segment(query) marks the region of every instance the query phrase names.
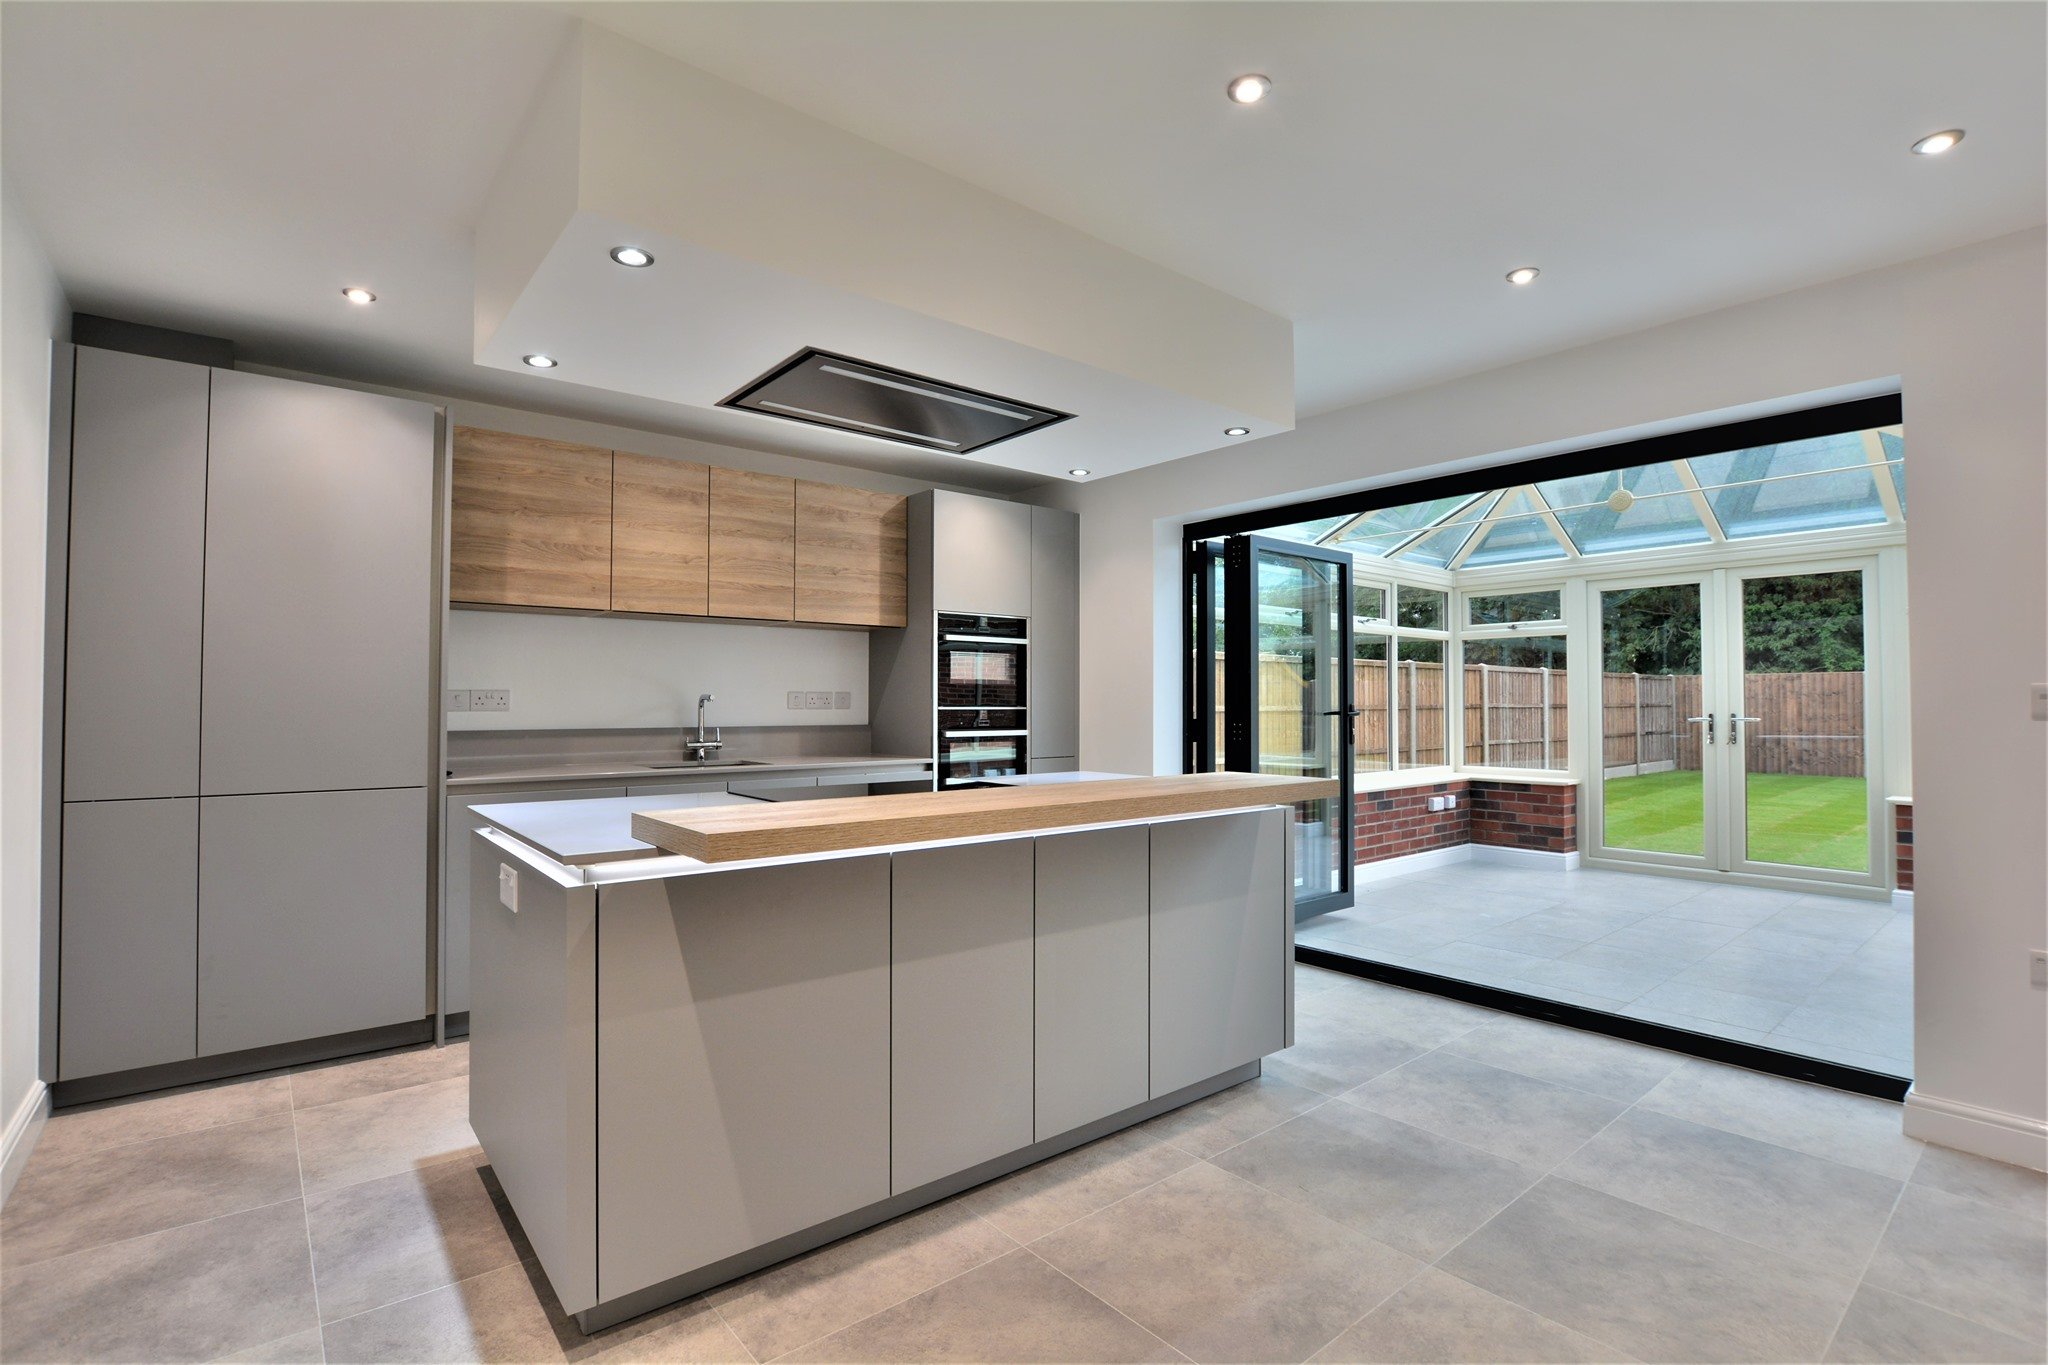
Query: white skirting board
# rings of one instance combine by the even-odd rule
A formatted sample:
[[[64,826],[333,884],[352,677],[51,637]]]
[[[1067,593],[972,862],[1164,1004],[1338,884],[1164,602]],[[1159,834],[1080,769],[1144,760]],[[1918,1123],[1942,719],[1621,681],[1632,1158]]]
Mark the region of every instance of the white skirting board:
[[[9,1118],[4,1137],[0,1142],[0,1203],[4,1203],[26,1165],[50,1111],[50,1093],[47,1085],[38,1078]]]
[[[1914,893],[1909,890],[1900,890],[1894,889],[1891,893],[1891,905],[1894,910],[1910,913],[1913,909]]]
[[[1581,866],[1578,851],[1558,852],[1476,844],[1463,844],[1354,865],[1354,884],[1359,886],[1414,874],[1445,866],[1473,863],[1567,872]]]
[[[1903,1130],[1907,1136],[2033,1170],[2048,1170],[2048,1123],[1925,1094],[1915,1088],[1905,1097]]]

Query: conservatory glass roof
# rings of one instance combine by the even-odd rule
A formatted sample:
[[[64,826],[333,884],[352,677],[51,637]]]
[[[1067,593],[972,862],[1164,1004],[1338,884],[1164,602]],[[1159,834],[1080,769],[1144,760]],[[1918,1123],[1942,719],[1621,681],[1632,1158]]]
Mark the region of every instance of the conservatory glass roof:
[[[1455,569],[1499,566],[1740,540],[1761,536],[1831,531],[1904,522],[1906,497],[1903,428],[1893,426],[1685,458],[1310,521],[1271,529],[1269,536],[1348,550],[1356,557]]]

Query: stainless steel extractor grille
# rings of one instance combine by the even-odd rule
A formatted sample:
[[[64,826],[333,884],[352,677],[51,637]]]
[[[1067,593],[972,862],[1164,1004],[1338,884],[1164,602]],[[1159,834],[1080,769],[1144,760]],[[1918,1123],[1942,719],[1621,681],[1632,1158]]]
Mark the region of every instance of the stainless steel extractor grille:
[[[724,400],[719,405],[954,453],[967,453],[1070,418],[1070,414],[816,349],[806,349]]]

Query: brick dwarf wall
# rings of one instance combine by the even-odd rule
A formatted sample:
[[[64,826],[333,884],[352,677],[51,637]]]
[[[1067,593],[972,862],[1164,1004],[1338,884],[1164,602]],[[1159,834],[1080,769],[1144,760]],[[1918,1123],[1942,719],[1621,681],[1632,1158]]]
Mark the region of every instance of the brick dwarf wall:
[[[1912,808],[1911,803],[1902,803],[1894,806],[1894,842],[1893,846],[1895,878],[1894,885],[1897,890],[1910,891],[1914,888],[1914,874]]]
[[[1437,782],[1356,794],[1354,862],[1365,863],[1471,843],[1565,853],[1576,849],[1576,787],[1483,780],[1452,779]],[[1434,812],[1427,809],[1429,797],[1453,794],[1459,800],[1452,810]]]

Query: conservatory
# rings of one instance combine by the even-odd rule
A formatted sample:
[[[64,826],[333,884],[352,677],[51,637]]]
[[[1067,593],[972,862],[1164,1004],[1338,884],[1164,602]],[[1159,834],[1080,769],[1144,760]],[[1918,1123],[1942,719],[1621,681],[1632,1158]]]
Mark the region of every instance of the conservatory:
[[[1304,809],[1297,824],[1298,944],[1398,979],[1485,987],[1712,1040],[1709,1056],[1741,1044],[1888,1094],[1910,1075],[1911,841],[1905,614],[1906,475],[1899,399],[1891,396],[1189,527],[1189,766],[1337,775],[1348,783],[1345,799]]]

